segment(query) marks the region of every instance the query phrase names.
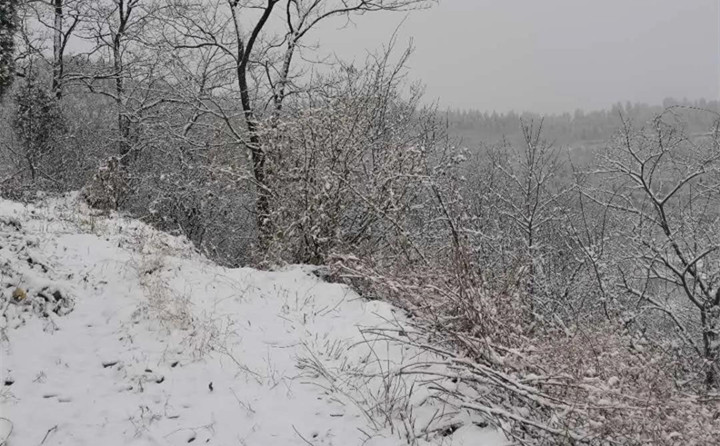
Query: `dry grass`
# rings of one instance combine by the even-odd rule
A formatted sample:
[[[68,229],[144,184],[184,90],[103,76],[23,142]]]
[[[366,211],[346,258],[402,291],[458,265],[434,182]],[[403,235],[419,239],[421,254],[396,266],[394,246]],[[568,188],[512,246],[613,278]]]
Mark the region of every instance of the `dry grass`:
[[[406,374],[423,374],[463,384],[462,388],[438,385],[436,398],[456,407],[481,413],[517,444],[532,445],[585,444],[610,445],[711,445],[720,435],[720,396],[703,394],[682,380],[692,368],[677,352],[672,353],[612,324],[601,324],[590,327],[539,327],[528,315],[520,290],[507,287],[504,293],[490,294],[467,274],[459,274],[450,267],[447,271],[399,273],[383,273],[359,262],[338,260],[334,265],[333,278],[351,283],[363,294],[392,301],[405,309],[418,330],[414,333],[386,331],[374,333],[394,342],[405,343],[438,355],[441,359],[433,363],[419,362],[402,370]]]

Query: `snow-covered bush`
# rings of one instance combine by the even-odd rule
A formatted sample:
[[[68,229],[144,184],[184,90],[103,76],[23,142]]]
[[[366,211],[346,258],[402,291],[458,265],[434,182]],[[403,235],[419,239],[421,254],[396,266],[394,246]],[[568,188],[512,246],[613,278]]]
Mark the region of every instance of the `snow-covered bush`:
[[[13,129],[17,140],[17,146],[23,169],[28,173],[32,181],[42,178],[53,182],[54,169],[48,172],[48,166],[60,159],[58,155],[59,141],[65,129],[63,116],[58,105],[48,92],[44,90],[35,76],[31,73],[16,93],[15,102],[15,115],[12,122]]]
[[[708,444],[719,432],[710,427],[720,410],[712,379],[715,371],[713,310],[720,295],[716,271],[718,203],[717,130],[701,136],[687,136],[679,123],[664,120],[639,133],[623,130],[601,173],[573,171],[574,182],[562,170],[530,172],[526,158],[512,161],[507,153],[489,152],[496,158],[479,163],[480,173],[469,181],[458,178],[464,193],[453,195],[453,183],[436,180],[437,204],[430,215],[450,228],[436,233],[444,243],[419,243],[428,263],[422,268],[402,262],[400,257],[389,269],[353,256],[337,256],[331,276],[351,284],[369,297],[390,300],[405,308],[434,341],[424,347],[445,346],[447,358],[459,369],[455,378],[476,390],[446,393],[461,408],[479,411],[494,418],[509,435],[524,444]],[[553,173],[565,177],[559,188],[542,190],[541,183]],[[428,242],[420,233],[413,227],[414,240]],[[711,394],[702,397],[705,381]],[[474,179],[477,191],[465,186]]]
[[[232,266],[244,265],[250,262],[253,246],[257,237],[254,215],[248,210],[253,208],[253,192],[245,177],[244,159],[237,151],[237,147],[219,142],[216,147],[195,146],[162,129],[150,129],[145,131],[149,143],[128,168],[129,194],[121,209],[162,230],[187,237],[200,251],[221,264]],[[197,136],[198,140],[207,136]]]
[[[105,211],[118,210],[128,198],[129,192],[129,180],[126,172],[122,169],[118,157],[110,157],[107,161],[106,165],[102,166],[84,188],[82,192],[82,197],[91,207]]]
[[[89,181],[113,153],[111,143],[113,121],[107,112],[107,101],[102,97],[86,94],[77,88],[68,89],[69,94],[60,99],[54,98],[44,85],[48,74],[39,68],[35,70],[28,70],[27,78],[14,84],[12,92],[0,106],[0,194],[7,198],[25,201],[35,200],[37,192],[65,192],[79,190]]]
[[[366,67],[359,69],[345,65],[325,83],[325,87],[309,96],[308,100],[294,102],[281,117],[272,117],[262,123],[262,135],[265,142],[267,184],[270,201],[269,225],[272,235],[267,254],[269,260],[321,264],[333,253],[352,254],[377,261],[400,257],[410,264],[424,256],[413,237],[421,232],[412,229],[427,224],[418,218],[429,198],[427,185],[445,158],[444,134],[435,110],[420,106],[420,91],[413,87],[408,98],[402,93],[406,86],[402,74],[406,53],[397,66],[388,66],[386,60],[371,59]]]

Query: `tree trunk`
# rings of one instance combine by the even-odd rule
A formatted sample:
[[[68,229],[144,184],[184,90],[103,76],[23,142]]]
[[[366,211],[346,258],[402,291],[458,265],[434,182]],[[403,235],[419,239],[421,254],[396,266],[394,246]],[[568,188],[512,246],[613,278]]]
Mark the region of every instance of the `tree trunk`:
[[[113,39],[113,64],[115,80],[115,99],[117,112],[119,140],[118,141],[118,152],[120,159],[121,167],[128,167],[131,149],[129,140],[130,132],[130,121],[124,109],[123,98],[125,93],[124,88],[122,55],[121,48],[122,41],[124,34],[124,29],[127,22],[127,17],[121,7],[120,12],[120,25],[116,34]]]
[[[229,3],[235,29],[237,46],[236,69],[236,74],[241,97],[241,103],[249,136],[248,146],[251,154],[252,166],[256,189],[256,223],[259,233],[259,247],[261,252],[266,252],[271,236],[270,201],[270,192],[267,182],[265,166],[266,157],[258,131],[255,113],[250,97],[247,79],[247,69],[253,49],[258,37],[268,20],[275,6],[279,0],[268,0],[261,16],[253,28],[246,43],[241,36],[239,20],[236,9],[239,1],[235,0]]]
[[[259,233],[259,248],[264,252],[268,246],[271,237],[270,218],[270,201],[269,190],[266,177],[265,166],[266,155],[262,147],[262,142],[257,130],[257,125],[255,121],[255,117],[251,106],[245,74],[243,71],[239,77],[239,82],[241,90],[241,100],[244,111],[249,137],[249,148],[251,155],[253,174],[256,185],[256,223]]]
[[[716,305],[701,310],[701,320],[703,332],[703,336],[704,358],[706,362],[705,383],[708,390],[716,389],[720,389],[720,377],[718,374],[720,355],[720,306]]]
[[[63,0],[53,0],[54,12],[53,48],[53,68],[52,91],[56,99],[61,99],[62,93],[63,57],[62,32],[63,20]]]

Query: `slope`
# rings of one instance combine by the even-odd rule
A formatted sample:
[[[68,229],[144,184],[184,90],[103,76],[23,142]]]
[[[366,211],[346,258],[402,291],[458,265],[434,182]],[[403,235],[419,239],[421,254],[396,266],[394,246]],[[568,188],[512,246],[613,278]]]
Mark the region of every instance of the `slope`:
[[[0,199],[0,287],[2,354],[0,400],[0,445],[169,445],[188,444],[247,445],[332,445],[467,444],[492,446],[502,443],[502,436],[467,414],[452,411],[437,401],[422,375],[406,376],[396,373],[405,365],[426,358],[426,353],[375,338],[363,329],[373,327],[396,329],[404,323],[400,312],[386,303],[364,300],[342,285],[324,283],[310,273],[310,267],[296,266],[277,272],[221,268],[199,255],[185,239],[161,233],[135,220],[96,214],[78,202],[75,194],[29,206]]]

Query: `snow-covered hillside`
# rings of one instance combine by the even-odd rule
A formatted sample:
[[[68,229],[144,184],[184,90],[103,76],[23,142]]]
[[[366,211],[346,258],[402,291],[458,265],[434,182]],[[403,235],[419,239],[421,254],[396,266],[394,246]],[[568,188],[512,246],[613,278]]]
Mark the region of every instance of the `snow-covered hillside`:
[[[403,314],[386,303],[364,300],[343,285],[323,283],[304,266],[277,272],[221,268],[198,254],[185,240],[160,233],[135,220],[95,215],[71,195],[34,206],[0,200],[0,288],[2,353],[0,399],[0,445],[174,445],[189,444],[242,445],[368,445],[430,444],[498,446],[503,437],[466,413],[456,413],[433,398],[421,375],[399,376],[393,372],[403,365],[425,359],[422,352],[374,338],[362,328],[399,326]]]

